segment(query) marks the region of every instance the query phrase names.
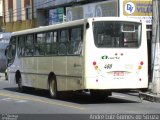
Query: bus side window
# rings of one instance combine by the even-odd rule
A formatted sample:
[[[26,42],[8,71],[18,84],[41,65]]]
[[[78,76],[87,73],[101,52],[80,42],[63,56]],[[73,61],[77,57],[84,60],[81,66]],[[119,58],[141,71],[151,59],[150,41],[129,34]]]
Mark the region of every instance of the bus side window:
[[[35,48],[35,53],[34,51],[35,56],[44,55],[45,55],[45,35],[47,34],[43,33],[38,33],[37,35],[36,33],[35,42],[34,40]]]
[[[60,31],[60,35],[59,44],[59,54],[62,55],[66,55],[67,53],[67,49],[68,35],[68,30],[66,29],[64,29]]]
[[[33,48],[33,35],[27,35],[26,37],[25,50],[25,56],[32,56],[33,54],[34,49]]]
[[[71,29],[70,35],[71,37],[70,44],[69,45],[68,54],[78,55],[81,54],[82,50],[82,28],[80,27],[75,28]]]
[[[46,33],[46,54],[49,55],[56,55],[58,51],[58,50],[57,47],[58,49],[57,44],[57,34],[58,36],[57,31],[53,31],[55,32],[50,32]]]
[[[23,36],[19,36],[18,39],[18,55],[20,56],[24,56],[24,52],[25,44],[25,37]]]
[[[80,32],[82,32],[81,28],[77,28],[76,41],[76,45],[74,47],[74,54],[79,55],[77,54],[81,54],[82,50],[82,33]]]

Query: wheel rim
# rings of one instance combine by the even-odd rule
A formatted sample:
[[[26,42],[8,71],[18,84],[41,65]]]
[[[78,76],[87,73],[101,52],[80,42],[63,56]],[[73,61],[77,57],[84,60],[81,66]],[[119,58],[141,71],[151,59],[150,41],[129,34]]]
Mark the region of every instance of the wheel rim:
[[[52,80],[50,82],[50,90],[51,96],[55,96],[55,82],[56,81]]]

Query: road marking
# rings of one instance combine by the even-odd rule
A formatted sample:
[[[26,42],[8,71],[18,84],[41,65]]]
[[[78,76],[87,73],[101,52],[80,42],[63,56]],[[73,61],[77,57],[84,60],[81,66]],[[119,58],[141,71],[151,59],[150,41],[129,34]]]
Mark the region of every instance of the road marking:
[[[29,102],[26,100],[19,100],[15,102],[22,103]]]
[[[11,101],[11,98],[2,98],[4,99],[0,99],[3,101]]]
[[[5,101],[10,102],[10,101],[22,103],[23,102],[27,102],[29,101],[25,100],[14,98],[2,98],[4,99],[0,99],[1,101]]]
[[[42,100],[34,98],[28,97],[24,97],[16,95],[14,95],[6,93],[0,93],[0,96],[3,96],[15,99],[23,100],[21,99],[26,100],[30,100],[31,101],[44,103],[54,105],[66,107],[73,108],[71,109],[85,110],[85,108],[80,106],[76,106],[68,104],[58,103],[60,102],[48,101]]]

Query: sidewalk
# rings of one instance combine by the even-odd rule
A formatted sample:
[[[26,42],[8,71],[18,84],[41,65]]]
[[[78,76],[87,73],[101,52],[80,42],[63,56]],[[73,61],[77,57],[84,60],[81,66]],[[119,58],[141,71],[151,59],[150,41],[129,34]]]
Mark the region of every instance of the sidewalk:
[[[153,93],[149,92],[139,92],[139,96],[141,100],[147,100],[148,101],[160,103],[160,95],[157,95]]]
[[[0,80],[4,80],[5,78],[5,74],[4,73],[0,73]]]

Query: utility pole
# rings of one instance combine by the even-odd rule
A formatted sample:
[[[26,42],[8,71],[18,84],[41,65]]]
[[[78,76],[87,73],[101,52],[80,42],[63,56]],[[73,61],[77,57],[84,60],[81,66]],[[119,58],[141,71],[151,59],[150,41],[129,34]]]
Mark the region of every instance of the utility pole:
[[[2,27],[3,25],[2,31],[5,32],[6,22],[6,16],[5,12],[6,8],[5,9],[6,3],[5,5],[5,0],[2,0],[2,4],[3,8],[2,6],[3,16],[3,23]]]
[[[152,30],[153,35],[152,36],[152,85],[151,92],[157,95],[160,95],[160,21],[158,20],[160,20],[159,16],[160,18],[159,14],[160,6],[159,7],[160,3],[159,5],[160,1],[158,0],[154,0],[152,1],[153,3],[153,15]]]

